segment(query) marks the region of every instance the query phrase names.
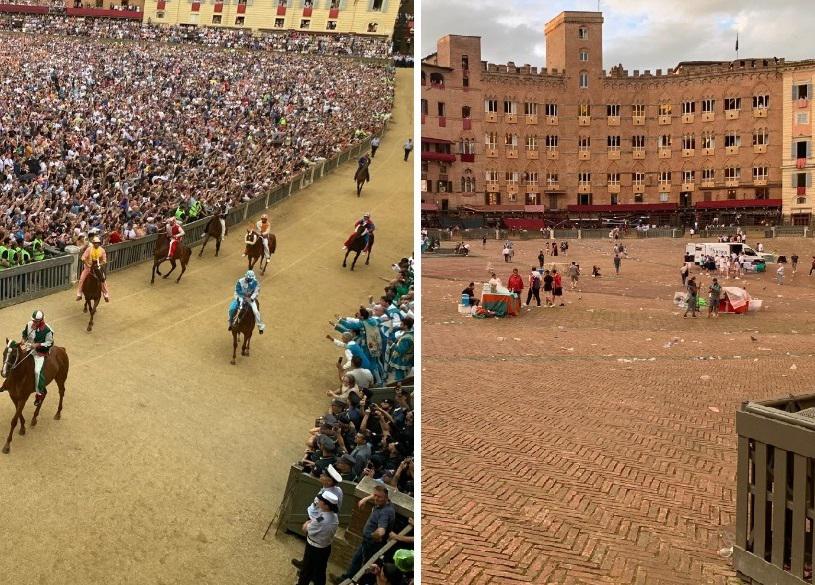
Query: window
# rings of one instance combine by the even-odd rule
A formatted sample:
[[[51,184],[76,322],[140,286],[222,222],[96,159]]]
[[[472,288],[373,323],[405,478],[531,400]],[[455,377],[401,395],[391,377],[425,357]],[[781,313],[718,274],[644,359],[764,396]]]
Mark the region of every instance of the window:
[[[615,151],[620,150],[620,135],[609,135],[607,138],[607,144],[608,150]]]
[[[375,11],[381,11],[383,6],[383,0],[373,0],[372,3],[372,10]]]
[[[756,167],[753,167],[752,171],[754,180],[766,180],[768,176],[768,167],[764,166],[760,166]]]
[[[558,148],[559,137],[556,135],[546,135],[545,142],[547,150],[554,150]]]
[[[619,198],[617,194],[611,194],[610,197],[610,204],[613,205],[618,205],[619,201]]]
[[[584,186],[591,184],[591,172],[578,172],[578,179],[579,185]]]
[[[793,95],[794,99],[808,99],[808,84],[799,84],[793,86]]]
[[[518,171],[505,171],[505,177],[506,183],[510,185],[514,185],[518,183],[519,175]]]
[[[550,103],[546,103],[545,106],[545,115],[548,116],[557,117],[558,115],[558,108],[557,104]]]
[[[534,102],[524,102],[524,112],[526,116],[537,116],[538,112],[538,104]]]
[[[645,105],[643,104],[634,104],[632,107],[632,115],[636,117],[644,117],[645,115]]]
[[[518,145],[518,136],[515,134],[509,133],[505,135],[505,147],[512,150],[516,149]]]
[[[706,168],[702,170],[702,180],[705,181],[714,181],[715,179],[715,169],[711,168]]]
[[[686,134],[688,135],[683,135],[682,140],[682,149],[687,150],[691,150],[695,149],[695,136],[692,134]]]
[[[444,78],[442,74],[436,72],[430,74],[430,83],[432,87],[444,88]]]
[[[469,59],[468,55],[462,55],[461,59],[462,67],[463,70],[468,70],[469,68]]]
[[[526,149],[529,151],[538,151],[537,141],[537,137],[533,135],[526,137]]]
[[[739,134],[733,131],[729,131],[731,132],[726,133],[724,139],[724,143],[725,147],[736,147],[740,146],[740,138]]]
[[[659,198],[660,202],[668,202],[669,200],[669,193],[663,192],[662,191],[659,195]]]
[[[620,117],[620,112],[621,106],[618,104],[607,104],[607,117]]]
[[[278,0],[278,6],[281,7],[285,8],[287,6],[288,2],[288,0]]]
[[[310,20],[308,19],[302,19],[300,24],[300,28],[303,29],[308,29],[310,25]]]
[[[644,197],[642,193],[638,193],[634,194],[634,202],[637,203],[643,203],[644,201]]]
[[[588,28],[584,26],[580,26],[578,30],[578,39],[583,40],[584,40],[588,39]]]
[[[672,112],[672,104],[668,103],[660,103],[658,107],[659,115],[662,116],[670,116]]]
[[[715,99],[705,99],[701,101],[702,105],[702,113],[713,113],[715,106]]]
[[[284,18],[276,18],[274,23],[274,27],[277,28],[283,28],[284,26]]]
[[[641,150],[645,148],[645,135],[633,135],[632,138],[632,148],[635,150]]]
[[[475,149],[475,140],[471,139],[464,138],[460,143],[460,154],[475,154],[476,150]]]
[[[768,108],[769,102],[769,95],[753,95],[753,109],[764,109]]]
[[[614,173],[608,173],[607,176],[607,184],[616,186],[620,184],[620,174],[616,172]]]
[[[165,15],[164,11],[162,10],[156,12],[156,18],[159,19],[163,19]]]
[[[222,20],[222,15],[218,14],[212,16],[212,24],[221,24]]]
[[[632,175],[632,181],[635,186],[644,186],[645,180],[645,172],[633,172]]]
[[[374,22],[370,22],[367,26],[367,32],[372,33],[378,32],[377,31],[378,27],[378,23]]]
[[[683,183],[694,183],[695,177],[695,171],[691,170],[686,170],[684,171],[683,172]]]
[[[517,105],[514,101],[508,100],[504,100],[503,105],[503,110],[505,115],[512,115],[517,113]]]
[[[532,186],[538,186],[538,173],[534,171],[524,173],[524,181],[527,185]]]
[[[668,134],[664,134],[660,136],[660,140],[659,147],[662,148],[666,148],[670,149],[672,145],[672,136]]]
[[[487,170],[486,173],[486,181],[488,182],[497,183],[499,179],[498,178],[498,171],[494,170]]]
[[[727,199],[730,200],[735,200],[736,198],[736,191],[731,189],[729,190],[727,190]]]
[[[662,184],[670,184],[671,182],[671,175],[672,175],[671,171],[665,170],[659,172],[659,182]]]
[[[758,128],[753,131],[753,135],[752,142],[754,146],[763,145],[768,144],[768,132],[766,128]]]
[[[557,186],[559,182],[559,178],[557,172],[546,172],[546,182],[548,186],[552,187]]]
[[[337,25],[337,21],[333,20],[328,20],[326,26],[326,30],[336,30]],[[423,84],[424,86],[424,82],[423,80]]]
[[[591,105],[584,103],[578,105],[578,116],[581,116],[590,117],[590,106]]]
[[[493,149],[497,148],[497,142],[498,136],[497,132],[490,132],[485,135],[485,143],[487,148]]]
[[[702,148],[707,149],[711,149],[715,148],[715,136],[713,132],[703,132],[701,137],[702,139]]]
[[[580,136],[578,140],[578,144],[580,152],[590,151],[590,137],[586,136]]]
[[[237,16],[235,20],[235,24],[236,26],[240,26],[244,25],[245,19],[245,17],[243,16]],[[307,27],[308,26],[304,27],[307,28]]]
[[[582,88],[588,88],[588,80],[589,80],[587,71],[581,71],[579,74],[579,87]]]
[[[500,203],[500,195],[496,193],[489,193],[487,196],[487,204],[488,206],[492,206],[499,205]]]
[[[424,115],[428,115],[428,101],[425,99],[421,99],[421,114]]]
[[[741,98],[725,98],[724,103],[724,111],[736,111],[740,110],[741,102]]]
[[[807,173],[795,173],[795,186],[799,188],[807,186]]]
[[[486,99],[485,102],[485,112],[490,113],[498,113],[498,101],[495,99]]]
[[[582,193],[577,196],[579,206],[580,205],[591,205],[592,203],[592,194],[588,193]]]
[[[446,116],[446,104],[443,102],[439,102],[437,103],[437,107],[438,117],[442,117]]]
[[[469,119],[471,116],[471,108],[468,106],[463,106],[462,109],[462,118],[465,119]]]
[[[728,180],[736,180],[740,179],[740,167],[727,167],[724,169],[725,179]]]
[[[800,112],[796,114],[796,123],[800,125],[804,125],[808,124],[808,112]]]
[[[588,51],[585,49],[581,49],[579,52],[579,59],[582,63],[588,61]]]
[[[682,110],[682,114],[691,114],[695,113],[695,101],[683,101],[681,106]]]
[[[461,179],[461,191],[467,193],[472,193],[476,191],[475,179],[474,177],[465,175]]]

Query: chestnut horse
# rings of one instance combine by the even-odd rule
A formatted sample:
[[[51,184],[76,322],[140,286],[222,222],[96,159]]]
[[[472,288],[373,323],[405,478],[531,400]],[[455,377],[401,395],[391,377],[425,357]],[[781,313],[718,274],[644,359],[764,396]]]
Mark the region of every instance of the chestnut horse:
[[[243,342],[241,352],[241,356],[249,356],[249,348],[251,339],[256,323],[255,316],[250,304],[242,301],[230,329],[233,337],[233,354],[231,362],[232,366],[236,364],[236,354],[238,343],[238,336],[243,334]],[[260,309],[259,301],[255,300],[259,307]]]
[[[362,188],[365,183],[370,181],[369,164],[364,165],[359,167],[355,173],[354,178],[356,184],[357,194],[360,198]]]
[[[355,252],[356,254],[353,260],[350,270],[353,271],[357,260],[362,252],[365,251],[365,238],[361,235],[364,230],[361,224],[356,230],[356,236],[350,243],[347,248],[343,263],[343,267],[347,267],[347,260],[348,256],[351,252]],[[374,244],[374,234],[372,233],[368,235],[369,243],[367,247],[367,255],[365,265],[369,264],[371,250]]]
[[[222,233],[222,227],[219,215],[214,215],[207,224],[204,231],[204,237],[201,248],[199,252],[199,257],[202,256],[205,246],[210,238],[214,238],[216,242],[216,247],[215,256],[218,256],[222,240],[225,234]]]
[[[2,387],[7,390],[15,406],[15,413],[12,419],[10,431],[2,452],[8,455],[14,431],[19,419],[21,426],[19,435],[25,435],[25,420],[23,416],[23,409],[29,397],[35,389],[33,349],[6,339],[6,346],[3,353],[2,375],[5,379]],[[69,362],[67,353],[63,347],[52,346],[43,366],[46,387],[51,381],[56,381],[59,389],[59,405],[54,418],[59,420],[61,416],[66,381],[69,368]],[[36,426],[38,417],[42,403],[35,409],[31,423],[32,427]]]
[[[264,257],[264,252],[262,239],[259,233],[253,230],[247,230],[247,234],[245,238],[245,245],[246,243],[245,254],[248,259],[248,270],[253,270],[256,263],[260,260],[260,268],[261,274],[265,274],[265,271],[268,265],[268,261]],[[276,239],[275,235],[270,233],[268,239],[269,250],[270,254],[274,254],[276,250]]]
[[[104,277],[98,263],[93,263],[91,267],[90,273],[83,283],[82,291],[85,301],[83,309],[83,313],[90,312],[90,319],[86,331],[91,332],[94,324],[94,318],[101,296],[101,288]]]
[[[158,268],[166,260],[169,249],[170,240],[166,233],[159,233],[154,252],[154,262],[152,270],[151,284],[154,284],[155,274],[162,275]],[[180,260],[181,264],[181,272],[176,281],[178,283],[183,275],[191,256],[191,249],[180,241],[175,250],[174,258],[170,259],[171,270],[162,277],[166,279],[176,267],[176,260]]]

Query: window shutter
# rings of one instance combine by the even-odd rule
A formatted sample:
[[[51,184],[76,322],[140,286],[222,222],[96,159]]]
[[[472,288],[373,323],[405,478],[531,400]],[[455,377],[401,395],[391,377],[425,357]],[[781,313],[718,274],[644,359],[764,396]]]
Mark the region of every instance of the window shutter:
[[[346,8],[347,0],[340,0],[339,7],[339,9],[344,9]]]
[[[382,3],[381,8],[381,12],[385,13],[387,11],[388,5],[388,0],[383,0]]]
[[[805,140],[805,148],[806,158],[810,158],[811,156],[811,143],[808,139],[806,142]]]
[[[806,176],[806,187],[811,187],[811,173],[807,172],[805,176]]]

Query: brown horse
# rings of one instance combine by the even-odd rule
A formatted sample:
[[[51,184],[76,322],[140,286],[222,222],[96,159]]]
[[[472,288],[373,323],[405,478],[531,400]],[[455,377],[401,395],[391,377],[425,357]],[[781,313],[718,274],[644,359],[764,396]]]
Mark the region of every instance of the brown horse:
[[[13,434],[19,419],[21,426],[19,435],[25,435],[25,420],[23,416],[23,409],[29,397],[35,389],[33,349],[20,345],[16,342],[6,339],[6,346],[3,353],[2,375],[5,379],[3,384],[15,406],[15,413],[12,419],[10,431],[6,442],[2,450],[4,454],[9,453]],[[43,365],[46,386],[52,381],[56,380],[59,390],[59,405],[54,418],[60,420],[69,366],[68,355],[64,348],[53,346]],[[35,408],[31,424],[32,428],[36,425],[42,403]]]
[[[360,198],[362,188],[365,183],[370,181],[369,163],[363,165],[359,167],[355,173],[354,178],[356,184],[357,194]]]
[[[201,257],[207,243],[210,238],[214,238],[216,242],[216,249],[215,256],[218,256],[222,240],[224,236],[219,215],[214,215],[207,224],[204,231],[204,237],[199,255]]]
[[[170,240],[166,233],[159,233],[154,252],[154,263],[152,269],[151,285],[155,279],[155,274],[162,275],[158,268],[167,258],[170,242]],[[167,274],[163,275],[165,279],[176,269],[176,260],[180,260],[181,264],[181,272],[176,281],[178,283],[183,275],[191,256],[192,252],[190,248],[180,241],[175,250],[174,258],[170,259],[171,269]]]
[[[348,256],[351,252],[355,252],[356,254],[353,260],[350,270],[353,271],[361,252],[365,251],[365,239],[362,235],[364,229],[361,224],[356,230],[356,236],[350,243],[347,248],[343,263],[343,267],[347,267],[347,260]],[[369,236],[369,243],[367,247],[367,255],[365,264],[368,265],[369,263],[371,251],[374,244],[374,235],[372,232]]]
[[[234,319],[230,329],[233,337],[233,354],[231,362],[232,366],[236,364],[236,354],[238,343],[238,336],[243,334],[243,342],[241,352],[241,356],[249,356],[249,348],[251,339],[256,323],[254,313],[249,303],[242,302]],[[256,300],[259,306],[259,301]]]
[[[245,241],[246,247],[245,251],[248,261],[248,269],[252,271],[256,263],[260,260],[260,268],[261,274],[265,274],[266,267],[268,266],[268,261],[265,259],[262,239],[259,233],[253,229],[248,229]],[[276,239],[275,235],[270,233],[268,237],[269,253],[274,254],[276,250]]]
[[[85,280],[82,287],[82,291],[85,301],[83,309],[83,313],[90,312],[90,319],[86,331],[91,332],[93,327],[95,314],[100,301],[102,284],[104,277],[98,263],[93,263],[89,275]]]

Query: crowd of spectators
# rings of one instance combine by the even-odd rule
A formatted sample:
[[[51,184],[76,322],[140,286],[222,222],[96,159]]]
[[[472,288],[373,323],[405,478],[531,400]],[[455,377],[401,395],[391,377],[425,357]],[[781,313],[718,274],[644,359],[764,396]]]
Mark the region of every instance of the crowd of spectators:
[[[160,229],[164,219],[199,202],[207,211],[217,203],[234,205],[270,191],[312,165],[332,157],[367,136],[380,131],[392,107],[394,91],[393,68],[357,60],[343,60],[340,68],[332,57],[292,53],[231,51],[213,47],[188,46],[183,51],[164,43],[112,43],[97,39],[32,35],[0,32],[0,68],[4,73],[0,87],[0,237],[0,244],[25,246],[38,238],[57,248],[84,243],[92,229],[107,243],[136,238]]]

